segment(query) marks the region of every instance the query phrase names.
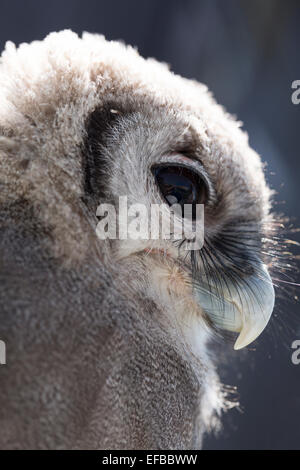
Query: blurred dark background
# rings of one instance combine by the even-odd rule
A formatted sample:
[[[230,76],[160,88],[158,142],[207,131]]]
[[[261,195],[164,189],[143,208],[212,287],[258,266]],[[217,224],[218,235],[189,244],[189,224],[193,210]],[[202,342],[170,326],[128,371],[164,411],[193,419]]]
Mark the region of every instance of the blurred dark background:
[[[266,176],[272,187],[278,191],[276,209],[296,219],[294,225],[299,225],[300,189],[300,157],[298,148],[300,143],[300,105],[291,104],[292,82],[300,79],[300,2],[291,0],[127,0],[71,0],[32,1],[0,0],[0,45],[2,50],[7,39],[17,43],[41,39],[50,31],[70,28],[80,34],[84,30],[103,34],[109,39],[120,39],[137,47],[142,55],[151,56],[168,63],[176,73],[206,83],[215,95],[216,99],[241,120],[249,134],[251,144],[267,163]],[[284,284],[280,291],[284,299],[278,301],[275,314],[268,331],[245,353],[231,353],[219,371],[224,382],[238,387],[241,406],[226,415],[222,432],[216,437],[207,437],[204,442],[205,449],[300,449],[300,365],[293,365],[291,359],[293,339],[300,339],[299,305],[294,298],[299,292],[287,292]],[[299,274],[292,273],[293,280],[299,283]],[[296,233],[292,238],[300,240]]]

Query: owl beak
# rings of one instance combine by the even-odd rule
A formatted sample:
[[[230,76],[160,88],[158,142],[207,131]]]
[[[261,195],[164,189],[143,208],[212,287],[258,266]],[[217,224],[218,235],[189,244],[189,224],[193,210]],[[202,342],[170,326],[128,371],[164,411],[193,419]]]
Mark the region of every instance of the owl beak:
[[[275,300],[275,294],[273,284],[267,269],[265,265],[262,265],[260,273],[256,278],[254,277],[250,282],[254,291],[251,296],[247,289],[244,295],[246,302],[241,308],[240,313],[242,320],[242,326],[238,337],[233,348],[237,350],[241,349],[254,341],[263,331],[266,327],[271,317],[274,308]]]
[[[265,265],[262,264],[256,269],[254,274],[246,278],[235,285],[229,283],[218,285],[218,289],[213,290],[212,288],[198,283],[194,288],[194,295],[197,302],[205,312],[215,326],[222,329],[240,333],[234,345],[234,350],[239,350],[251,343],[260,335],[267,325],[272,314],[275,301],[275,295],[272,281]]]

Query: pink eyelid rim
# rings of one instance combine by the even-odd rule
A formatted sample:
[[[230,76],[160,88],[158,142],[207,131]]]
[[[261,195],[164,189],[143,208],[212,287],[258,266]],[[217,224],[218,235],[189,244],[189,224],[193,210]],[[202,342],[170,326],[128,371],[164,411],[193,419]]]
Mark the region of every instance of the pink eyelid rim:
[[[198,170],[203,168],[201,163],[186,156],[174,153],[174,154],[163,155],[161,159],[162,162],[184,163],[197,169],[199,169]]]

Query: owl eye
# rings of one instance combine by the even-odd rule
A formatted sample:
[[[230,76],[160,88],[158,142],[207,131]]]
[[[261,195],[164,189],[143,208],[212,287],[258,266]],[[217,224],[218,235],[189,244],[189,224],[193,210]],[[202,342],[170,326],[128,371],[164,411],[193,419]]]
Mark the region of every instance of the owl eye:
[[[207,202],[208,194],[207,184],[205,182],[197,172],[184,166],[176,165],[162,165],[153,167],[152,170],[161,193],[166,201],[169,205],[178,204],[181,206],[183,211],[185,204],[191,204],[193,208],[193,215],[195,212],[196,204],[204,204]]]

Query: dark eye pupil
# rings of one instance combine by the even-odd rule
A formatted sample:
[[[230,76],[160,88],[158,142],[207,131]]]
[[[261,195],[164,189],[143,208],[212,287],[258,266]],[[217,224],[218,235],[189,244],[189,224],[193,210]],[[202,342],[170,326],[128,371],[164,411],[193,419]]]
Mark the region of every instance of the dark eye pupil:
[[[196,207],[196,204],[204,204],[206,200],[207,196],[206,186],[204,182],[197,173],[184,167],[173,165],[175,166],[157,166],[152,169],[161,192],[169,205],[177,204],[181,205],[183,211],[183,209],[185,204],[190,204]]]

